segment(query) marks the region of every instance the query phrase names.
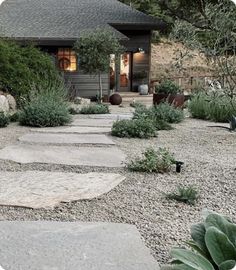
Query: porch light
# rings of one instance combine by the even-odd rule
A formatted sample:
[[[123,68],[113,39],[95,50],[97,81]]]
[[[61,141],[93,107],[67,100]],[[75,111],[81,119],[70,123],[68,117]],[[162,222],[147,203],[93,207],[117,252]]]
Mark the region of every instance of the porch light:
[[[140,48],[136,48],[138,49],[134,52],[144,54],[145,52],[145,50],[143,48],[139,47]]]

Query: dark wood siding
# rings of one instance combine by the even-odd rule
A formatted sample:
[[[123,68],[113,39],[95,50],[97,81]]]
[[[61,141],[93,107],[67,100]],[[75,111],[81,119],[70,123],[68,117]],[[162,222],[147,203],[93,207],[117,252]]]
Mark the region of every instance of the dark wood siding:
[[[65,72],[64,75],[65,80],[70,90],[72,96],[77,96],[89,98],[94,97],[96,96],[99,90],[99,80],[98,76],[93,76],[79,72]],[[103,90],[103,94],[106,95],[108,94],[109,82],[109,78],[108,74],[103,74],[102,77]]]
[[[132,74],[136,74],[144,71],[147,73],[147,77],[143,80],[137,79],[133,79],[131,74],[132,86],[132,90],[137,90],[137,86],[143,82],[145,83],[149,83],[150,63],[150,43],[151,31],[125,30],[120,31],[130,39],[122,42],[122,44],[127,52],[132,52],[133,58]],[[98,92],[98,77],[85,74],[80,71],[78,72],[68,72],[64,73],[64,77],[67,84],[70,90],[72,96],[78,96],[91,98],[96,96]],[[102,78],[103,86],[103,93],[104,95],[108,94],[110,86],[110,81],[109,74],[103,74]],[[44,50],[51,54],[56,54],[57,48],[54,44],[54,46],[47,45],[49,46],[39,46]],[[137,53],[137,48],[141,48],[146,52],[143,54]],[[72,47],[70,42],[68,46],[68,47]],[[65,48],[67,44],[63,44]]]

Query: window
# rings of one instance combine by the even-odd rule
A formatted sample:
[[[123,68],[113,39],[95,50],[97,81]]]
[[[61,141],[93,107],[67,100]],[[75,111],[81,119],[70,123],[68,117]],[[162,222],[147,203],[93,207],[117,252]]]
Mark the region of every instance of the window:
[[[77,57],[75,51],[74,51],[70,48],[59,48],[58,51],[58,56],[57,54],[58,61],[58,65],[60,69],[60,70],[65,71],[77,71]]]

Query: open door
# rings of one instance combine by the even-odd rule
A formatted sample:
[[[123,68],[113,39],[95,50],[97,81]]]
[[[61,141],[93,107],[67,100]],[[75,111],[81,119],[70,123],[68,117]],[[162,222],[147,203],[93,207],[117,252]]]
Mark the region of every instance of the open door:
[[[127,52],[121,55],[120,64],[120,91],[122,92],[126,92],[131,91],[131,76],[132,68],[131,70],[132,64],[132,56],[130,52]]]

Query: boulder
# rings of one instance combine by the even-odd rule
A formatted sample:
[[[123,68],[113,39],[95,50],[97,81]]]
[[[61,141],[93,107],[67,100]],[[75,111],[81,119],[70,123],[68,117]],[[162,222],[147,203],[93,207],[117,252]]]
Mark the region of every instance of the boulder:
[[[6,97],[7,98],[10,110],[11,110],[15,111],[17,106],[15,98],[11,95],[9,94],[7,94]]]
[[[76,97],[74,101],[75,104],[85,105],[89,105],[91,102],[91,100],[89,99],[78,97]]]
[[[7,96],[1,95],[0,96],[0,112],[8,113],[10,109],[8,101],[9,100],[5,97]]]

